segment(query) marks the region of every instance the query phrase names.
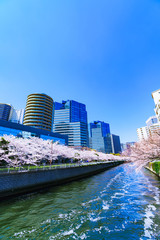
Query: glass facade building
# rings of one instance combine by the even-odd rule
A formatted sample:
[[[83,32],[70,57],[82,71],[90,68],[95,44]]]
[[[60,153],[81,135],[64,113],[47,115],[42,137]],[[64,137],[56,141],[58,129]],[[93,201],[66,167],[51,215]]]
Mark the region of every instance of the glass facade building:
[[[92,123],[90,123],[90,148],[94,149],[101,152],[107,153],[111,153],[112,151],[111,139],[110,132],[110,128],[109,124],[104,122],[99,121],[95,121]]]
[[[3,120],[8,121],[9,119],[11,108],[12,107],[8,104],[6,104],[0,103],[0,120]]]
[[[45,130],[38,129],[33,127],[26,126],[21,124],[14,123],[2,120],[0,120],[0,136],[7,135],[12,135],[18,137],[28,138],[29,137],[37,137],[41,138],[45,140],[53,140],[54,142],[58,141],[61,144],[68,144],[68,138],[66,135],[62,135],[57,133],[50,132]]]
[[[119,153],[123,152],[122,151],[121,147],[120,138],[118,135],[111,134],[111,138],[112,148],[112,152],[116,154]]]
[[[24,114],[24,109],[17,110],[13,108],[12,107],[9,119],[9,121],[16,123],[23,124]]]
[[[92,138],[92,129],[99,128],[101,129],[101,133],[102,137],[106,137],[107,134],[110,134],[110,128],[109,124],[104,122],[98,121],[94,121],[94,123],[90,123],[90,134]]]
[[[68,135],[68,144],[69,146],[80,147],[88,147],[88,134],[87,119],[87,115],[86,106],[83,104],[72,100],[68,100],[66,101],[62,101],[62,103],[59,103],[55,102],[54,105],[54,118],[53,131],[59,133]]]

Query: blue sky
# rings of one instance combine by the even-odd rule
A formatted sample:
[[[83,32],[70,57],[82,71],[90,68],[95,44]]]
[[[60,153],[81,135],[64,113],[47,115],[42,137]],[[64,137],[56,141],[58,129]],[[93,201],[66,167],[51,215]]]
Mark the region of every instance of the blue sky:
[[[57,101],[72,99],[86,104],[87,108],[89,121],[100,120],[110,123],[112,133],[120,135],[121,142],[132,141],[137,140],[136,129],[144,125],[147,118],[154,114],[154,103],[151,96],[151,92],[160,88],[160,0],[99,0],[13,0],[0,0],[0,96],[0,102],[10,103],[16,108],[24,108],[28,94],[38,92],[47,94]]]

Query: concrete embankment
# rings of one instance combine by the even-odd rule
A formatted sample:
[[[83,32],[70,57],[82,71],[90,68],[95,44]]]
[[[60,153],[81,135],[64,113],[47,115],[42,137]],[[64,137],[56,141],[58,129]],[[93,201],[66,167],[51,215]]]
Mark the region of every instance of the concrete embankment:
[[[148,166],[145,168],[151,171],[153,173],[159,177],[160,177],[160,161],[153,161],[155,162],[150,162]]]
[[[123,161],[117,161],[115,162],[111,161],[113,162],[108,162],[90,165],[85,165],[73,167],[65,168],[60,168],[54,169],[33,171],[19,172],[0,174],[0,196],[1,198],[8,197],[13,195],[17,195],[25,193],[31,192],[42,189],[46,187],[58,185],[63,184],[69,182],[73,180],[84,178],[106,170],[107,169],[121,164],[125,162]]]

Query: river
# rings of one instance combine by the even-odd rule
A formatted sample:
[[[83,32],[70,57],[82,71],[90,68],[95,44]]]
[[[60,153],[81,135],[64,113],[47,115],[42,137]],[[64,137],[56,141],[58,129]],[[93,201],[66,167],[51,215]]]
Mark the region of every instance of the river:
[[[11,239],[18,239],[55,240],[75,239],[108,240],[145,240],[149,239],[156,240],[160,239],[160,182],[156,176],[144,169],[136,174],[135,168],[127,164],[123,164],[91,177],[69,183],[65,185],[54,187],[43,192],[34,194],[30,194],[13,199],[8,200],[0,203],[0,239],[6,240]]]

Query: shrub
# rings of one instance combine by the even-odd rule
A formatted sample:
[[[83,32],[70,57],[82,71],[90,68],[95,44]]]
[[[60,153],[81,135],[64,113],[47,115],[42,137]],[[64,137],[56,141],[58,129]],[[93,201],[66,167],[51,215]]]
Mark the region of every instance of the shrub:
[[[159,176],[160,170],[160,161],[156,161],[158,162],[153,162],[152,165],[153,172],[154,170]]]

